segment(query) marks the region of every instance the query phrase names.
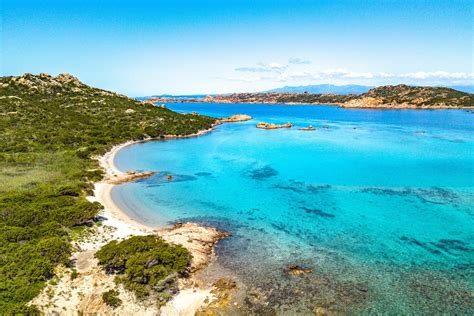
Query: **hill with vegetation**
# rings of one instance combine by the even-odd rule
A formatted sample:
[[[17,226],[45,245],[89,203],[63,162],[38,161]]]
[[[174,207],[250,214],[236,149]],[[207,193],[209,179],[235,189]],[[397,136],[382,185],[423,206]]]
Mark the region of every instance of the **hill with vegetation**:
[[[264,93],[237,93],[225,95],[212,95],[200,100],[164,99],[154,98],[149,100],[155,102],[197,102],[220,103],[254,103],[275,104],[279,103],[290,104],[330,104],[353,108],[407,108],[422,109],[426,108],[430,109],[439,108],[465,108],[474,107],[474,94],[467,93],[444,87],[426,87],[402,85],[394,86],[383,86],[371,89],[365,93],[359,94],[331,94],[309,93],[270,92]]]
[[[398,108],[451,108],[474,107],[474,94],[467,93],[444,87],[422,87],[402,85],[384,86],[372,89],[367,92],[356,97],[343,104],[344,107],[381,108],[379,107]]]
[[[216,122],[213,118],[193,115],[182,115],[146,102],[142,102],[111,92],[87,86],[71,75],[65,74],[54,77],[46,74],[34,75],[26,74],[19,77],[0,77],[0,136],[1,140],[0,161],[0,314],[26,313],[36,310],[25,305],[42,290],[47,280],[53,277],[55,265],[70,265],[71,241],[75,233],[86,225],[90,224],[102,207],[99,203],[91,203],[85,197],[92,193],[93,182],[100,180],[103,175],[98,163],[92,156],[104,153],[113,145],[129,140],[136,140],[167,135],[185,135],[209,128]],[[170,271],[180,271],[187,255],[177,247],[180,256],[179,267],[171,267]],[[167,270],[162,267],[156,267],[162,276]],[[165,246],[160,242],[155,242],[161,248]]]

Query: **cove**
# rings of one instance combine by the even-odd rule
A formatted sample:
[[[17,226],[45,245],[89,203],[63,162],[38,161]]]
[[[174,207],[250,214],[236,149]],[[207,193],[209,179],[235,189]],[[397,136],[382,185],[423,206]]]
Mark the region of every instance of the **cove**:
[[[157,171],[154,177],[116,187],[112,192],[114,199],[130,216],[148,225],[165,226],[177,221],[201,223],[231,232],[232,236],[219,243],[217,264],[232,272],[246,285],[249,295],[241,301],[248,312],[260,314],[309,314],[317,307],[332,311],[356,313],[386,312],[391,313],[468,313],[473,311],[474,215],[474,115],[466,110],[352,110],[330,106],[296,105],[170,103],[166,107],[179,112],[193,112],[218,117],[241,113],[255,117],[252,121],[218,126],[213,132],[196,138],[146,142],[126,147],[116,154],[115,163],[120,170]],[[254,127],[260,121],[279,123],[293,122],[293,129],[263,130]],[[288,266],[295,264],[311,268],[313,273],[295,277],[287,273]],[[317,127],[316,131],[304,132],[296,129],[310,125]]]

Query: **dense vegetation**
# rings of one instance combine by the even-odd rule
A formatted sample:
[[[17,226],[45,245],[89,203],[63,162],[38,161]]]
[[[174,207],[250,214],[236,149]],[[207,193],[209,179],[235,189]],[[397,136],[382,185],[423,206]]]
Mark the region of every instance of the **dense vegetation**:
[[[121,242],[113,241],[102,247],[95,255],[101,265],[105,268],[108,273],[116,273],[115,282],[123,284],[126,289],[133,291],[138,298],[143,298],[151,294],[156,294],[159,302],[164,303],[171,297],[172,293],[176,290],[175,283],[177,275],[184,272],[190,261],[191,257],[188,251],[182,246],[169,244],[157,236],[135,236]]]
[[[92,159],[91,155],[104,153],[110,146],[127,140],[161,136],[167,134],[183,135],[210,128],[215,119],[199,116],[181,115],[166,109],[139,102],[117,94],[87,86],[70,75],[51,76],[27,74],[19,77],[0,77],[0,137],[1,141],[0,156],[0,315],[30,310],[24,305],[38,294],[54,273],[54,267],[59,264],[69,265],[71,233],[77,226],[90,222],[101,208],[100,204],[88,202],[85,197],[91,192],[92,184],[103,176],[96,160]]]
[[[113,308],[117,308],[118,307],[122,304],[122,300],[117,296],[119,296],[119,292],[116,290],[110,290],[103,293],[102,296],[103,301],[109,306]]]
[[[363,97],[369,97],[380,98],[383,104],[414,104],[418,106],[433,106],[440,105],[453,106],[474,107],[474,94],[471,94],[444,87],[426,87],[402,85],[398,85],[394,86],[384,86],[372,89],[366,93],[361,95]]]

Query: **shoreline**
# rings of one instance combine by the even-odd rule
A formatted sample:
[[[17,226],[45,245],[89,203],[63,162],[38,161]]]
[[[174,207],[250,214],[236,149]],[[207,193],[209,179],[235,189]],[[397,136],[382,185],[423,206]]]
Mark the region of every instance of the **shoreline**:
[[[277,105],[296,105],[319,106],[333,106],[346,109],[377,110],[470,110],[468,109],[474,110],[474,107],[464,106],[427,106],[405,105],[387,105],[373,106],[369,105],[363,106],[354,106],[348,105],[344,103],[333,103],[329,102],[323,103],[309,103],[287,102],[221,102],[213,100],[214,101],[198,101],[176,100],[162,100],[158,101],[148,101],[155,103],[194,103],[213,104],[211,103],[220,104],[248,104],[246,105],[254,104]]]
[[[134,219],[118,206],[113,199],[112,194],[112,189],[119,184],[133,181],[137,179],[153,175],[153,173],[149,173],[135,174],[138,176],[135,178],[128,173],[118,169],[114,162],[116,154],[124,148],[132,145],[152,141],[179,139],[197,137],[207,134],[213,131],[216,126],[222,124],[217,122],[211,128],[187,135],[165,135],[160,138],[149,138],[141,140],[135,140],[127,141],[123,143],[115,145],[108,151],[104,154],[93,158],[98,161],[100,166],[105,172],[103,179],[94,184],[94,195],[87,198],[91,201],[98,201],[104,208],[100,215],[102,215],[108,220],[117,221],[123,224],[125,230],[135,231],[139,233],[155,234],[168,228],[159,228],[147,225]]]
[[[178,224],[172,227],[158,228],[150,226],[135,220],[116,204],[111,193],[113,188],[117,185],[153,175],[153,172],[140,173],[120,171],[114,163],[117,152],[130,145],[148,141],[197,137],[211,132],[216,124],[212,128],[189,135],[179,136],[169,135],[159,138],[153,138],[136,141],[128,141],[114,146],[103,155],[94,157],[105,172],[103,179],[94,184],[93,195],[86,198],[91,202],[99,202],[104,208],[98,215],[99,224],[92,226],[86,234],[73,241],[73,256],[74,268],[70,269],[62,266],[56,268],[56,282],[48,284],[40,294],[30,302],[35,305],[45,314],[77,315],[78,312],[86,314],[129,314],[152,315],[193,315],[219,300],[218,290],[212,280],[201,280],[196,273],[202,271],[215,259],[214,247],[219,240],[230,235],[211,227],[205,227],[195,223]],[[105,273],[94,256],[95,252],[110,241],[119,241],[134,236],[141,236],[151,234],[158,235],[167,242],[181,245],[189,251],[192,257],[187,276],[178,278],[177,283],[179,290],[165,305],[159,306],[152,300],[142,302],[136,299],[135,295],[114,282],[114,276]],[[102,301],[102,293],[115,288],[124,304],[113,310]],[[76,273],[74,279],[71,273]]]

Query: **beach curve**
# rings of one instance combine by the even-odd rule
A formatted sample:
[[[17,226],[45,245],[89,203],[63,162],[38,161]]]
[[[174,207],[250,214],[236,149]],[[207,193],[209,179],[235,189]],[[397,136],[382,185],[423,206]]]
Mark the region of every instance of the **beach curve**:
[[[45,314],[52,314],[59,311],[65,315],[76,315],[78,311],[87,314],[97,313],[102,314],[117,313],[121,314],[166,315],[193,315],[199,310],[207,306],[216,300],[215,289],[212,284],[206,284],[201,280],[194,279],[194,273],[206,267],[215,256],[214,247],[219,240],[228,236],[228,233],[219,231],[213,227],[207,227],[194,223],[177,224],[172,227],[156,228],[137,221],[132,218],[114,202],[111,192],[115,186],[141,178],[153,175],[153,172],[125,172],[118,169],[114,162],[115,156],[121,149],[134,144],[155,140],[187,138],[200,136],[211,132],[218,123],[211,128],[188,135],[166,135],[158,139],[152,138],[135,141],[128,141],[114,146],[103,155],[96,157],[105,174],[101,181],[94,183],[94,195],[86,197],[90,201],[99,203],[104,207],[98,217],[101,224],[93,227],[94,232],[86,238],[73,242],[75,250],[72,257],[78,276],[73,279],[67,269],[61,268],[57,271],[58,277],[56,284],[49,284],[31,303],[37,305]],[[146,305],[136,300],[133,294],[124,290],[123,286],[114,284],[114,276],[106,274],[98,265],[97,260],[94,256],[95,252],[108,242],[115,240],[121,240],[133,236],[154,234],[158,235],[170,243],[179,244],[188,249],[192,256],[188,277],[178,279],[178,286],[180,290],[167,304],[161,307],[151,302]],[[120,290],[120,298],[125,303],[112,311],[101,299],[101,293],[112,287]],[[100,283],[95,282],[92,286],[90,279],[100,279]]]

